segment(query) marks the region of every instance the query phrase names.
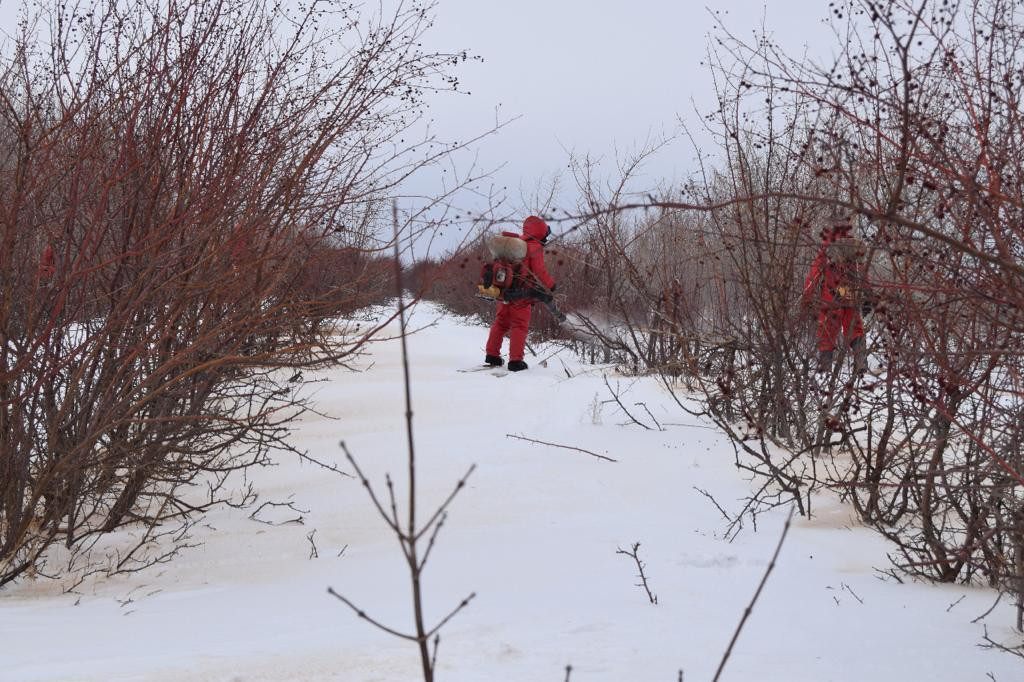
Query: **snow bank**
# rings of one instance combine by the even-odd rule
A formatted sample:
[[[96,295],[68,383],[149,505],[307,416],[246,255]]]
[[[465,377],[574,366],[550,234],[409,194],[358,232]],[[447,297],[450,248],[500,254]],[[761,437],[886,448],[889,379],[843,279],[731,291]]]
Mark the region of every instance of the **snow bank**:
[[[574,681],[675,680],[680,668],[689,680],[709,680],[777,541],[785,511],[761,517],[758,533],[745,531],[730,544],[719,537],[726,521],[697,488],[706,489],[730,512],[749,489],[733,465],[732,450],[719,433],[682,414],[655,380],[619,379],[629,404],[644,402],[666,431],[641,429],[610,405],[601,370],[563,357],[507,377],[456,372],[482,360],[486,329],[441,317],[438,309],[422,305],[412,323],[423,328],[410,340],[422,510],[434,507],[473,462],[479,467],[456,502],[425,574],[429,620],[437,620],[472,590],[479,596],[443,630],[437,677],[445,681],[561,680],[569,663]],[[260,516],[281,526],[249,520],[249,511],[222,509],[210,515],[195,535],[204,545],[148,572],[100,581],[63,595],[59,581],[24,582],[0,594],[0,680],[416,680],[419,666],[413,646],[378,632],[325,593],[330,585],[383,621],[405,630],[411,622],[408,579],[400,553],[356,480],[289,458],[254,475],[264,499],[291,500],[294,509],[268,508]],[[994,637],[1009,637],[1012,612],[1004,602],[979,624],[971,623],[996,600],[990,590],[884,581],[875,569],[887,566],[884,540],[854,522],[848,509],[824,498],[813,521],[796,520],[774,572],[731,657],[724,679],[749,681],[898,680],[1014,680],[1022,674],[1019,660],[977,647],[985,623]],[[374,343],[361,373],[328,372],[314,399],[323,416],[305,416],[295,438],[317,459],[349,469],[337,444],[343,439],[375,481],[389,471],[402,483],[405,463],[400,360],[397,340]],[[652,606],[635,579],[635,564],[615,551],[637,542],[658,606]],[[583,448],[618,460],[615,464],[581,453],[508,438],[509,434]]]

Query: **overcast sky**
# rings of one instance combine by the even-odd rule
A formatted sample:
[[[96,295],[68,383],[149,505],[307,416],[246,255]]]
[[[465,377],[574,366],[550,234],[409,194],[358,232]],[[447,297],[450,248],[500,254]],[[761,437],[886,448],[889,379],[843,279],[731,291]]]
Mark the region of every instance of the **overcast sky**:
[[[680,118],[699,135],[700,119],[694,108],[705,113],[713,108],[713,93],[707,69],[702,66],[716,11],[736,34],[748,36],[763,25],[789,52],[800,53],[807,42],[827,50],[829,29],[821,24],[829,5],[826,0],[722,0],[712,3],[660,0],[518,0],[514,4],[475,0],[440,0],[433,38],[438,46],[466,47],[484,58],[484,63],[466,65],[459,72],[470,96],[439,97],[432,111],[443,133],[463,136],[489,127],[497,106],[503,118],[520,118],[480,144],[481,158],[488,165],[507,164],[494,178],[518,198],[520,185],[528,190],[541,178],[565,168],[569,150],[614,160],[615,151],[633,150],[651,136],[676,132]],[[653,185],[660,178],[683,178],[694,170],[692,145],[682,141],[666,150],[647,167]]]
[[[695,109],[705,112],[712,108],[712,90],[707,69],[701,66],[717,12],[735,33],[748,36],[763,25],[791,53],[799,53],[807,43],[827,50],[829,30],[821,24],[828,11],[828,0],[720,0],[711,3],[676,0],[438,0],[436,24],[426,39],[429,47],[447,51],[466,49],[484,58],[483,63],[468,63],[458,70],[463,88],[473,94],[438,96],[431,106],[435,129],[441,138],[462,140],[493,127],[496,108],[502,120],[518,118],[498,133],[482,141],[477,149],[482,167],[505,166],[492,177],[497,188],[507,187],[512,206],[518,208],[521,187],[528,193],[543,179],[566,168],[569,151],[614,160],[616,148],[625,153],[652,137],[677,132],[679,117],[695,130],[701,128]],[[646,167],[652,186],[662,179],[684,179],[694,168],[692,146],[680,140]],[[0,0],[0,28],[13,33],[17,2]],[[421,176],[412,191],[430,189],[433,179]]]

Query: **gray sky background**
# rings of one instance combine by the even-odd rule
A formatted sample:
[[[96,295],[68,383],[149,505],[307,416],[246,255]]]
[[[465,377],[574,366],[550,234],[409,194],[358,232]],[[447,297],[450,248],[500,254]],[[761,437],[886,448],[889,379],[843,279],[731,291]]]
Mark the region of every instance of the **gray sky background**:
[[[499,132],[481,141],[474,149],[481,168],[501,167],[486,184],[506,193],[510,211],[527,210],[521,199],[555,174],[565,172],[570,152],[602,158],[613,172],[616,152],[629,153],[650,138],[678,132],[680,118],[697,134],[698,145],[710,144],[701,131],[699,113],[713,109],[713,92],[708,71],[702,64],[717,13],[735,34],[749,36],[763,25],[792,55],[809,44],[811,54],[827,57],[830,31],[822,22],[828,12],[828,0],[719,0],[715,2],[676,0],[515,0],[438,0],[436,24],[426,39],[426,47],[448,51],[465,49],[484,58],[482,63],[469,62],[457,70],[463,88],[472,94],[436,96],[431,106],[432,128],[443,140],[465,140],[493,127],[496,115],[503,120],[519,117]],[[647,164],[643,182],[652,186],[686,178],[696,167],[691,142],[680,139]],[[0,0],[0,29],[13,33],[18,2]],[[409,187],[411,193],[429,192],[438,186],[437,173],[417,177]],[[575,203],[570,178],[566,177],[561,203],[570,207]],[[450,233],[441,243],[446,246],[457,236]],[[462,199],[473,209],[475,200],[467,196]]]
[[[489,167],[505,164],[493,177],[497,187],[507,186],[511,207],[518,209],[522,192],[528,196],[540,180],[566,169],[569,152],[601,157],[613,172],[616,152],[629,153],[653,136],[674,134],[683,120],[702,146],[711,142],[702,132],[700,115],[715,108],[710,73],[703,65],[715,12],[736,35],[749,36],[763,26],[791,53],[798,54],[807,46],[818,58],[830,55],[830,29],[822,23],[828,12],[827,0],[721,0],[713,3],[661,0],[519,0],[513,4],[478,0],[439,0],[438,20],[432,33],[435,46],[467,48],[485,58],[483,63],[465,65],[459,72],[463,85],[472,95],[438,97],[432,112],[440,135],[460,139],[491,126],[498,106],[503,119],[520,118],[479,144],[480,162]],[[682,180],[696,169],[691,141],[680,139],[647,164],[645,181]],[[571,182],[567,182],[563,201],[572,204]]]

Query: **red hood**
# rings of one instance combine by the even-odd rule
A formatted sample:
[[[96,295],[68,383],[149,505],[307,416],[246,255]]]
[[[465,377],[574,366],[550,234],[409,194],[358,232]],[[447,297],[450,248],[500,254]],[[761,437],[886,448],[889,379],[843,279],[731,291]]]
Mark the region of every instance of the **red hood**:
[[[546,238],[550,232],[548,225],[540,218],[536,216],[528,216],[523,223],[523,237],[529,239],[534,239],[538,241]]]

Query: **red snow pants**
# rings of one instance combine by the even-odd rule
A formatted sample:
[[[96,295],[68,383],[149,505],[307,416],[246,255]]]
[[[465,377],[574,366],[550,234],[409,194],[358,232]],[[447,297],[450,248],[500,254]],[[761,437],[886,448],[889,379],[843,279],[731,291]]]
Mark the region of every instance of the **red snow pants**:
[[[509,337],[509,361],[523,360],[525,347],[532,307],[532,301],[516,301],[511,303],[498,303],[495,320],[492,325],[486,346],[486,355],[500,356],[503,339],[507,333]]]
[[[819,351],[831,351],[835,349],[840,329],[842,331],[848,345],[864,335],[863,322],[860,312],[853,308],[847,307],[826,308],[819,311],[819,320],[817,334]]]

